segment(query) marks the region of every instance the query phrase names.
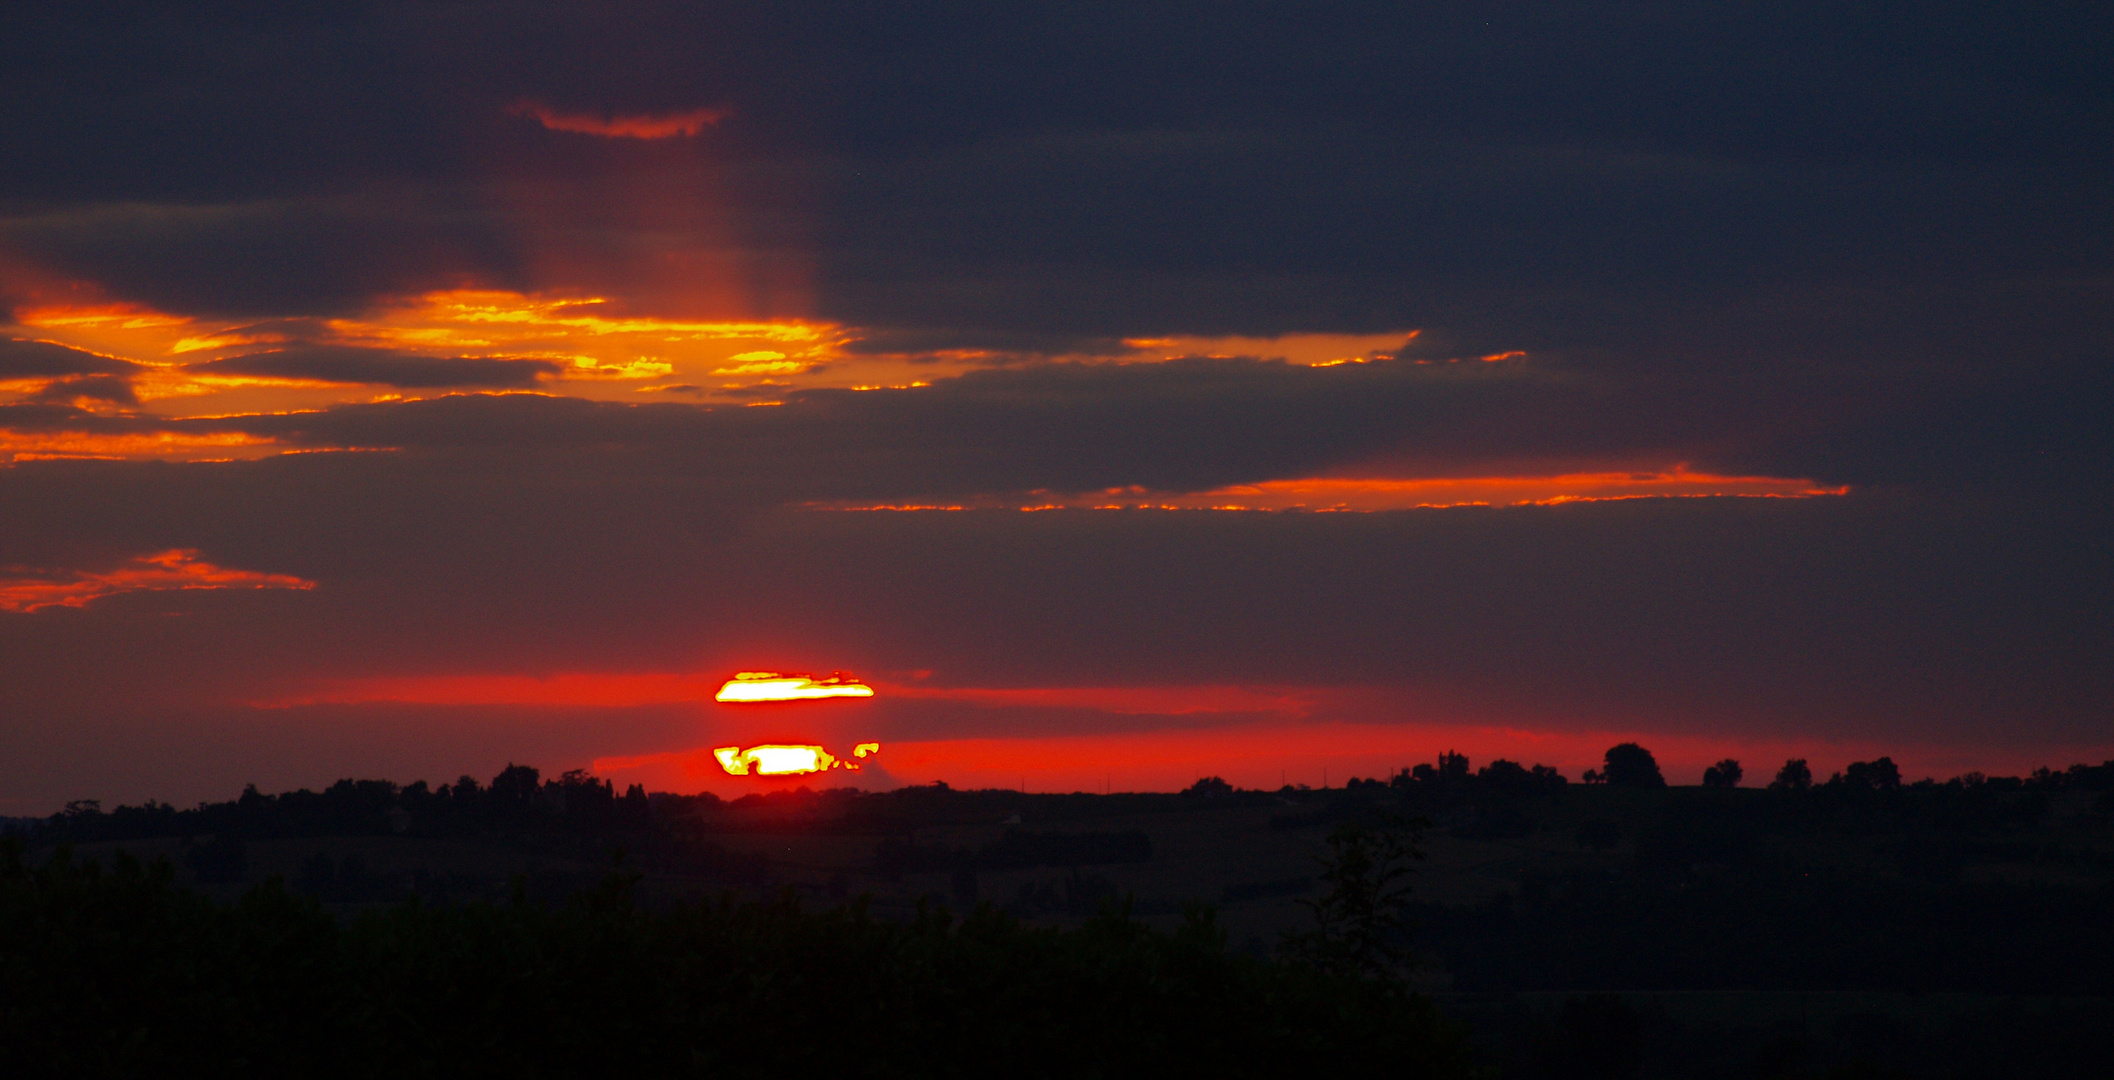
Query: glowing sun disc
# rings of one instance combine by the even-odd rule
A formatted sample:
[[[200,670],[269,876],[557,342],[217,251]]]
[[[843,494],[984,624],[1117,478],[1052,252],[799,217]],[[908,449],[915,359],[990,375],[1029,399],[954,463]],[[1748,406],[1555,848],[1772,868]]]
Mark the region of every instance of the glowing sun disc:
[[[859,761],[838,759],[818,745],[766,744],[744,749],[734,746],[716,748],[713,753],[721,766],[729,775],[784,776],[825,772],[834,769],[860,770]],[[863,759],[879,752],[879,743],[859,743],[854,752],[854,758]]]
[[[854,680],[836,675],[819,680],[809,676],[771,672],[740,672],[721,686],[714,699],[723,703],[739,703],[811,700],[834,698],[863,698],[875,696],[872,688]]]

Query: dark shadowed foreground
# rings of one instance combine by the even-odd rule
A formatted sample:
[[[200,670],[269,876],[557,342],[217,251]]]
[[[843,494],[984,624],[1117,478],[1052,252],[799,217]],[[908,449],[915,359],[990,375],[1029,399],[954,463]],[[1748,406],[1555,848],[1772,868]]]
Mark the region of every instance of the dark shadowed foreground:
[[[281,1072],[565,1073],[621,1067],[646,1075],[783,1065],[855,1074],[1224,1072],[1302,1075],[1319,1062],[1409,1076],[1459,1074],[1466,1044],[1507,1078],[2101,1078],[2114,1047],[2114,765],[1908,781],[1887,756],[1817,779],[1806,762],[1713,764],[1698,787],[1671,785],[1648,749],[1624,742],[1576,784],[1551,768],[1447,754],[1393,776],[1323,789],[1242,790],[1211,776],[1178,793],[1043,794],[916,785],[887,792],[763,790],[734,800],[626,791],[580,772],[547,779],[528,766],[436,787],[371,780],[179,808],[77,804],[47,819],[5,821],[29,842],[0,892],[0,1043],[48,1072],[127,1071],[190,1054]]]
[[[1171,935],[1146,928],[1114,904],[1075,930],[1031,927],[986,907],[962,921],[935,907],[904,923],[871,919],[859,904],[808,913],[790,893],[776,901],[690,903],[655,912],[632,902],[632,877],[618,872],[557,910],[522,902],[439,908],[410,903],[343,922],[271,881],[226,906],[175,887],[171,868],[118,856],[111,871],[61,855],[33,868],[12,841],[0,856],[0,1031],[18,1075],[136,1075],[200,1064],[238,1075],[671,1076],[806,1070],[829,1076],[967,1076],[1290,1075],[1318,1060],[1403,1077],[1467,1076],[1465,1037],[1426,1000],[1387,983],[1231,954],[1205,909]]]

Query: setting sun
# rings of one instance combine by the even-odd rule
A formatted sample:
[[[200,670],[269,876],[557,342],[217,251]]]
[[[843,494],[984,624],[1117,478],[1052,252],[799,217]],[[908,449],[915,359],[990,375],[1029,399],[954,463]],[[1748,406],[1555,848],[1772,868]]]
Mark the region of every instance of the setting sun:
[[[747,748],[723,747],[714,750],[713,755],[729,775],[783,776],[817,773],[839,768],[856,771],[861,767],[860,760],[879,752],[879,743],[867,742],[855,746],[852,760],[838,759],[819,746],[767,744]]]
[[[863,698],[875,696],[872,688],[839,673],[820,679],[804,675],[769,672],[739,672],[722,686],[715,696],[715,700],[724,703],[774,702],[836,698]]]

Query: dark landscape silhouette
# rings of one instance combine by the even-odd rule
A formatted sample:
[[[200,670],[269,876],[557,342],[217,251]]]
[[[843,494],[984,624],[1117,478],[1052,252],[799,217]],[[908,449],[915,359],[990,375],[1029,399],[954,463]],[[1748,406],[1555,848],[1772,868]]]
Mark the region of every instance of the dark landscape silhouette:
[[[405,1067],[635,1068],[652,1074],[768,1064],[874,1075],[974,1073],[1029,1047],[1048,1075],[1208,1066],[1231,1075],[1279,1075],[1317,1054],[1405,1075],[1610,1076],[2090,1076],[2108,1052],[2114,952],[2114,764],[1905,783],[1889,758],[1856,763],[1818,783],[1793,759],[1764,787],[1739,787],[1740,762],[1714,763],[1699,787],[1670,786],[1648,749],[1625,742],[1579,784],[1546,767],[1457,755],[1339,788],[1244,791],[1211,776],[1178,793],[1036,795],[931,785],[884,792],[777,790],[731,799],[624,791],[578,770],[548,780],[526,765],[438,786],[368,780],[192,807],[73,804],[47,820],[16,820],[3,867],[9,1018],[18,1058],[56,1070],[123,1071],[178,1060],[199,1038],[239,1056],[326,1076]],[[1503,887],[1469,899],[1452,890],[1495,850],[1517,852]],[[1226,870],[1142,878],[1180,849]],[[1267,842],[1304,852],[1305,872],[1268,878]]]

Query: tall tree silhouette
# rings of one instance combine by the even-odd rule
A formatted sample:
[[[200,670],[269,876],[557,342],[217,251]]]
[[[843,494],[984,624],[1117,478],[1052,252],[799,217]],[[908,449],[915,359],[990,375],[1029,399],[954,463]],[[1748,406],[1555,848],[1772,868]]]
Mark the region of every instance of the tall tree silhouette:
[[[1412,863],[1425,857],[1420,846],[1424,820],[1388,816],[1371,823],[1353,820],[1338,827],[1328,838],[1329,853],[1320,859],[1328,892],[1318,900],[1301,900],[1314,916],[1314,929],[1286,935],[1288,952],[1324,970],[1390,979],[1411,960],[1402,942],[1409,928],[1404,912],[1409,900]]]

